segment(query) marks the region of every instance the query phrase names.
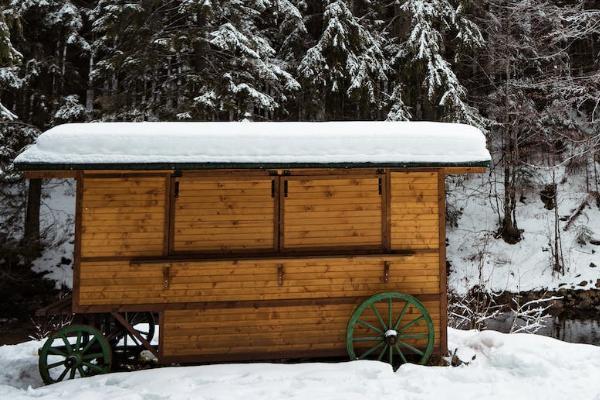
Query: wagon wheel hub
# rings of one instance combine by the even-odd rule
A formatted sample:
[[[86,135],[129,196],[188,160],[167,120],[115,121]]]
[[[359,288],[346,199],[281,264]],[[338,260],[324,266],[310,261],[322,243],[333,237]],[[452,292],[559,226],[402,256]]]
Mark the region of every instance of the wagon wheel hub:
[[[387,344],[392,346],[396,344],[398,335],[398,333],[396,330],[390,329],[391,330],[387,330],[384,334],[384,339]]]
[[[74,354],[72,355],[71,355],[65,360],[64,365],[68,368],[77,367],[77,366],[81,365],[82,360],[80,355],[78,354]]]

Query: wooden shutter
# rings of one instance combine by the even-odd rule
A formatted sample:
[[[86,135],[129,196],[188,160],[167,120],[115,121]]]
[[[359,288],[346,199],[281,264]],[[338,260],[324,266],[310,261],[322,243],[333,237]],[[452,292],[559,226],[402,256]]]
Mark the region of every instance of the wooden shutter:
[[[176,178],[177,192],[175,203],[173,252],[224,252],[258,250],[274,250],[275,203],[274,182],[271,177],[187,177]]]
[[[391,172],[391,241],[392,249],[437,249],[439,245],[439,218],[445,218],[439,214],[438,183],[438,172]]]
[[[333,248],[342,247],[365,248],[376,248],[382,245],[382,196],[380,192],[380,180],[377,175],[357,177],[286,177],[284,183],[285,192],[283,204],[283,247],[287,249],[294,248]]]
[[[164,245],[165,223],[166,177],[144,177],[103,178],[87,177],[83,180],[82,211],[81,254],[84,257],[125,256],[155,256],[163,254]]]

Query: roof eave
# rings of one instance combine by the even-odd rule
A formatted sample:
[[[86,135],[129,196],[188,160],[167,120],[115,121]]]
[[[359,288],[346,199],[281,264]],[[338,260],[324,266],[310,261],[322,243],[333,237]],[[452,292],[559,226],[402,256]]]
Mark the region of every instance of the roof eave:
[[[432,168],[455,167],[489,167],[491,161],[471,161],[467,162],[330,162],[326,163],[312,162],[295,162],[291,163],[275,162],[260,163],[254,162],[222,162],[188,163],[166,163],[162,162],[154,163],[64,163],[56,163],[15,162],[15,167],[21,171],[70,171],[93,170],[141,170],[145,171],[152,170],[196,170],[219,169],[280,169],[309,168]]]

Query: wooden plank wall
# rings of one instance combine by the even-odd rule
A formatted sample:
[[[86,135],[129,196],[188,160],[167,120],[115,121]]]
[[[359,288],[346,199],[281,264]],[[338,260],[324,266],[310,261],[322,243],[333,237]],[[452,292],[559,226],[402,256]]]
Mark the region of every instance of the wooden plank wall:
[[[390,263],[389,282],[383,283],[384,262],[377,260],[338,258],[323,260],[293,260],[280,263],[271,261],[193,261],[164,264],[150,264],[132,265],[127,261],[83,261],[80,278],[80,306],[101,305],[186,303],[193,302],[331,298],[367,296],[383,291],[390,290],[413,294],[439,294],[439,262],[437,254],[419,254],[405,257]],[[169,266],[169,287],[164,287],[164,269]],[[284,272],[282,284],[278,285],[278,268],[281,264]]]
[[[267,177],[260,178],[208,177],[185,177],[177,178],[178,186],[178,194],[175,200],[173,251],[180,253],[212,251],[226,253],[231,251],[269,249],[274,250],[275,220],[275,198],[273,178]]]
[[[162,350],[164,359],[181,359],[187,357],[199,361],[225,360],[304,356],[311,354],[316,356],[335,355],[342,356],[346,354],[345,337],[348,320],[357,303],[342,304],[255,307],[244,307],[228,309],[188,310],[169,310],[164,312]],[[439,304],[435,300],[423,303],[431,313],[435,329],[439,328]],[[406,332],[414,333],[423,333],[423,326],[415,325]],[[367,314],[363,320],[377,325],[375,314]],[[407,320],[416,318],[416,312],[411,308],[406,315]],[[422,341],[412,341],[411,345],[422,346]],[[439,336],[434,347],[439,348]],[[369,336],[365,331],[358,335]],[[380,309],[381,314],[385,316],[385,311]]]
[[[329,177],[315,177],[285,178],[287,182],[287,191],[283,204],[283,247],[288,249],[295,248],[312,248],[333,247],[338,248],[344,246],[377,248],[382,246],[382,199],[378,176],[364,177]]]
[[[165,236],[165,214],[167,194],[167,178],[163,176],[114,177],[84,177],[83,182],[82,204],[81,257],[156,256],[163,255]]]
[[[391,172],[391,245],[392,249],[434,250],[439,248],[439,225],[438,172]]]
[[[85,177],[81,198],[81,254],[77,306],[81,310],[108,309],[129,305],[163,307],[163,357],[198,356],[219,359],[218,354],[254,358],[264,355],[291,353],[298,350],[343,354],[346,325],[358,298],[384,291],[396,291],[429,297],[427,305],[436,326],[436,346],[445,349],[445,271],[443,219],[443,178],[436,172],[390,172],[382,184],[378,176],[295,176],[238,178],[230,175],[212,178],[197,176],[174,178],[164,176]],[[389,282],[383,282],[384,260],[344,257],[322,259],[219,261],[200,260],[157,263],[130,263],[132,257],[149,257],[189,252],[221,253],[258,250],[275,253],[278,249],[309,252],[313,249],[335,249],[341,254],[363,249],[415,250],[415,254],[396,259],[389,263]],[[255,307],[184,309],[196,303],[267,301],[269,305]],[[175,178],[179,183],[179,198],[169,198]],[[301,302],[316,300],[326,303],[329,298],[332,304],[305,304]],[[292,303],[279,307],[272,303],[281,300]]]

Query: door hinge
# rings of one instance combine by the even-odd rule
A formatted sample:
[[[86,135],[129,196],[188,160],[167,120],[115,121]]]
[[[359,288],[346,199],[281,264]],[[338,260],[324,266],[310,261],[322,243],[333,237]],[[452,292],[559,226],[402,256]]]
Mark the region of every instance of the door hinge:
[[[271,181],[271,197],[274,198],[275,196],[275,181],[273,178]]]
[[[383,181],[381,177],[379,177],[378,180],[378,191],[379,195],[382,195],[382,191]]]
[[[174,197],[177,198],[179,197],[180,189],[180,182],[176,181],[175,180],[174,187]]]
[[[284,197],[288,197],[288,182],[286,179],[284,182]]]

